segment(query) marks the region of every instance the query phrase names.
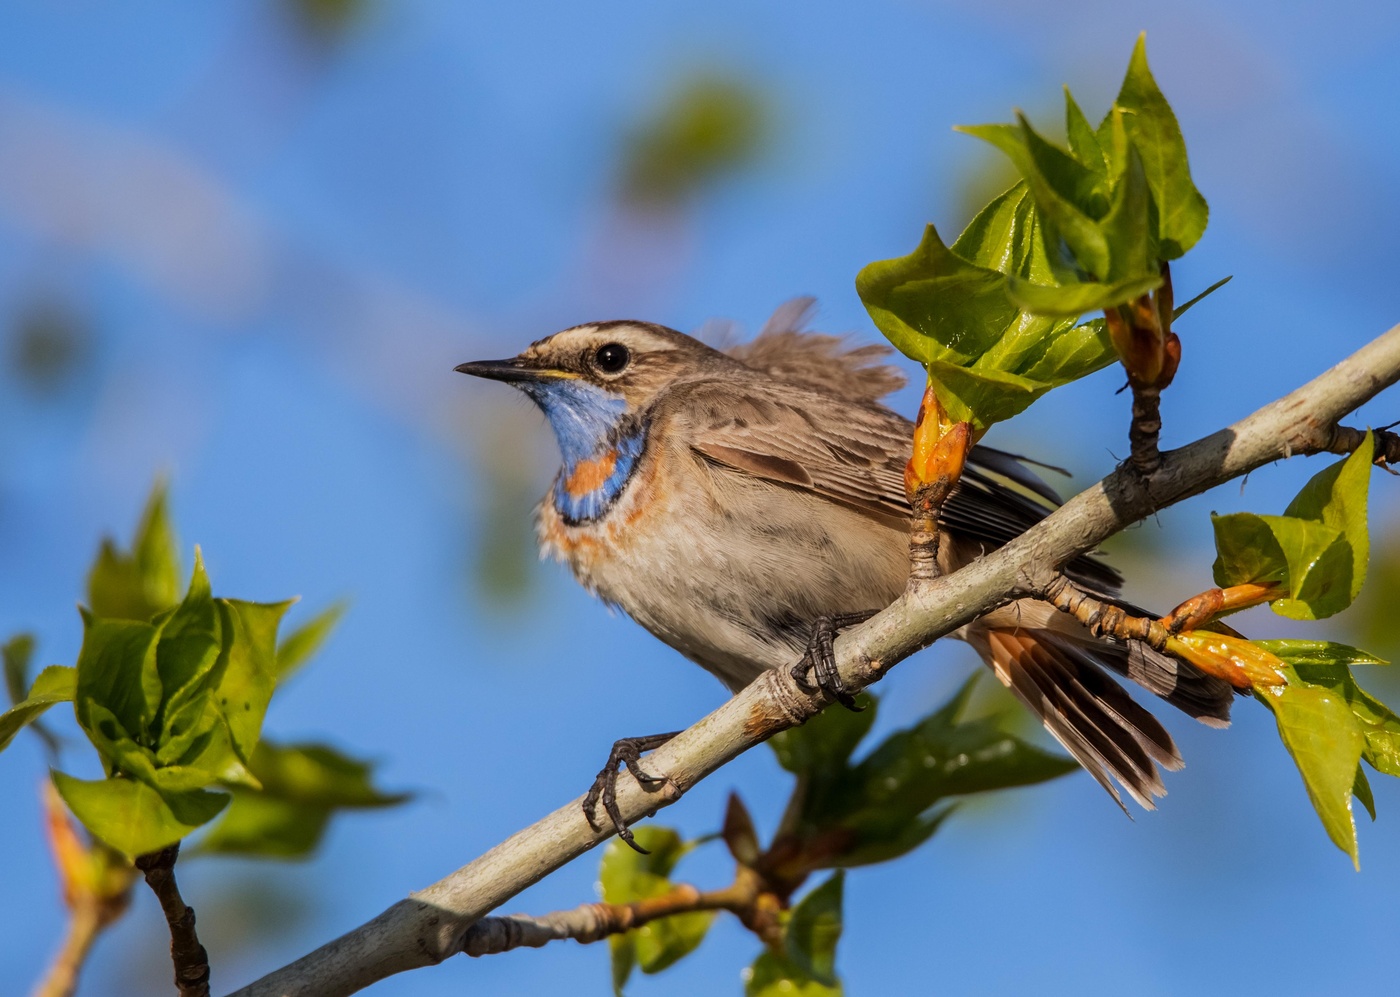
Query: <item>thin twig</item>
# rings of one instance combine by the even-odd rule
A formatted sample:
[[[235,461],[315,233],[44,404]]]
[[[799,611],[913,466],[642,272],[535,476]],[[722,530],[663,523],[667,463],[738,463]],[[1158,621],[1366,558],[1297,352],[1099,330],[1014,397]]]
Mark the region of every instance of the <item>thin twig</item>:
[[[171,932],[171,954],[174,967],[174,980],[180,997],[209,997],[210,967],[206,950],[199,941],[195,926],[195,911],[184,903],[175,880],[174,867],[180,850],[178,843],[159,851],[136,857],[135,863],[159,901]]]
[[[100,911],[95,903],[84,903],[74,908],[71,914],[62,946],[44,976],[32,991],[33,997],[71,997],[76,991],[80,973],[94,944],[104,925]]]
[[[1125,467],[1081,493],[1024,534],[953,573],[910,590],[867,623],[844,633],[836,643],[837,666],[852,691],[878,680],[898,661],[1026,591],[1029,565],[1058,566],[1161,509],[1284,457],[1330,451],[1337,421],[1400,379],[1400,329],[1398,325],[1314,380],[1229,427],[1163,456],[1158,472],[1146,481]],[[236,997],[342,997],[398,972],[437,963],[458,952],[471,925],[516,894],[606,840],[612,831],[594,831],[583,817],[580,796],[437,883],[388,908],[372,920],[237,992]],[[815,713],[819,702],[781,669],[769,671],[649,757],[648,771],[666,778],[662,789],[650,793],[626,775],[619,780],[618,803],[626,820],[638,820],[675,801],[699,781],[772,734],[800,723]]]
[[[759,895],[756,878],[741,875],[733,885],[722,890],[703,892],[688,884],[679,884],[663,895],[625,904],[593,903],[535,918],[527,915],[482,918],[467,931],[462,944],[462,953],[474,957],[502,952],[521,947],[540,947],[552,941],[570,939],[586,944],[642,927],[652,921],[685,913],[724,910],[734,913],[747,923]]]
[[[1132,417],[1129,436],[1131,465],[1141,476],[1150,477],[1159,469],[1161,460],[1159,441],[1162,424],[1160,414],[1160,402],[1161,388],[1154,386],[1142,386],[1132,383]]]

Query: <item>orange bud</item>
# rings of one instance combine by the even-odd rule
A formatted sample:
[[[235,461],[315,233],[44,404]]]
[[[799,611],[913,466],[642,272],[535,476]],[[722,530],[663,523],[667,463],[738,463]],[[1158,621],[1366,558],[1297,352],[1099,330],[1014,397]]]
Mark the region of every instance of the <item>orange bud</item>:
[[[95,902],[101,905],[106,918],[115,919],[125,908],[136,873],[132,863],[125,857],[99,842],[89,842],[70,817],[66,806],[51,781],[45,780],[42,787],[42,802],[44,811],[46,834],[54,859],[66,904],[71,908]]]
[[[953,423],[942,406],[931,383],[926,389],[916,420],[913,436],[913,453],[905,468],[905,488],[907,496],[912,503],[920,488],[939,483],[950,484],[960,478],[971,443],[971,425],[966,422]]]
[[[1177,630],[1195,630],[1219,616],[1282,598],[1286,593],[1281,584],[1274,582],[1240,584],[1223,589],[1216,588],[1205,591],[1180,604],[1169,614],[1161,619],[1164,626]]]
[[[91,892],[91,863],[88,848],[80,838],[76,827],[70,819],[65,805],[51,782],[46,780],[41,787],[47,837],[59,876],[65,902],[72,909],[80,895]]]
[[[1279,658],[1250,641],[1229,635],[1200,630],[1192,630],[1170,637],[1165,648],[1168,652],[1194,665],[1205,673],[1221,678],[1240,689],[1283,686],[1287,684],[1281,670],[1284,664]]]

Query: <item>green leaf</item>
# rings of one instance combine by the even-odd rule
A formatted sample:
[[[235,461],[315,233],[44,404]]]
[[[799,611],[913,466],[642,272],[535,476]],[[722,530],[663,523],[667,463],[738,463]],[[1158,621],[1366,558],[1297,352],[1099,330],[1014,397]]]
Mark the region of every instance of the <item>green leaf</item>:
[[[1099,279],[1106,278],[1109,268],[1109,246],[1095,220],[1107,211],[1107,202],[1099,190],[1095,174],[1068,154],[1039,136],[1024,117],[1018,114],[1018,125],[958,126],[958,130],[993,144],[1011,159],[1026,181],[1043,220],[1057,238],[1063,238],[1082,267]]]
[[[874,322],[896,348],[925,367],[953,421],[970,421],[978,434],[992,424],[1018,413],[1051,388],[1076,379],[1116,361],[1116,354],[1101,322],[1075,326],[1071,320],[1028,315],[1017,308],[1008,295],[1008,277],[997,270],[974,265],[945,247],[933,226],[928,226],[921,244],[910,256],[868,264],[857,277],[857,289]],[[985,254],[993,218],[987,218],[969,243]]]
[[[1196,243],[1204,232],[1208,221],[1208,205],[1192,181],[1185,144],[1177,119],[1148,68],[1144,34],[1139,36],[1126,75],[1115,104],[1127,112],[1121,116],[1129,139],[1142,157],[1145,174],[1156,207],[1158,247],[1162,258],[1168,260],[1180,257]]]
[[[217,599],[225,639],[219,668],[221,677],[214,695],[218,708],[222,711],[238,756],[247,765],[257,743],[268,704],[276,686],[277,664],[277,631],[280,620],[292,603],[263,604],[227,599]]]
[[[1232,274],[1217,281],[1189,300],[1175,308],[1172,315],[1173,321],[1179,318],[1196,304],[1228,283],[1234,278]]]
[[[193,573],[185,598],[164,623],[157,646],[157,667],[163,691],[166,726],[170,716],[206,690],[219,658],[223,640],[219,614],[214,602],[199,548],[196,547]]]
[[[1087,312],[1101,310],[1128,303],[1162,285],[1161,276],[1149,275],[1108,283],[1088,282],[1053,286],[1036,284],[1013,277],[1008,281],[1008,292],[1015,303],[1026,312],[1037,315],[1075,318]]]
[[[348,604],[342,601],[334,604],[286,636],[278,646],[276,658],[276,679],[279,684],[300,668],[319,650],[346,612]]]
[[[35,646],[34,637],[29,634],[17,634],[0,647],[0,655],[3,659],[6,689],[12,706],[18,704],[26,698],[28,683],[28,670]]]
[[[1288,506],[1284,516],[1264,516],[1248,513],[1213,517],[1218,555],[1214,567],[1216,583],[1223,586],[1253,582],[1280,582],[1287,586],[1289,597],[1272,603],[1275,612],[1294,619],[1322,619],[1350,606],[1364,582],[1369,554],[1367,501],[1374,442],[1370,432],[1356,452],[1315,475]]]
[[[1239,513],[1222,516],[1212,515],[1218,554],[1213,569],[1216,582],[1222,587],[1253,582],[1280,582],[1290,595],[1271,604],[1275,612],[1296,619],[1319,619],[1335,614],[1350,604],[1350,584],[1355,554],[1341,531],[1317,521],[1292,517]]]
[[[64,666],[50,666],[42,671],[26,696],[10,709],[0,715],[0,751],[7,747],[21,729],[33,723],[52,705],[62,702],[71,702],[75,696],[77,682],[75,669]]]
[[[97,838],[119,851],[133,857],[155,851],[177,842],[216,816],[228,803],[227,795],[199,790],[163,796],[145,783],[123,778],[90,781],[77,779],[55,770],[51,777],[60,795],[78,820]]]
[[[1135,145],[1128,142],[1123,172],[1116,180],[1111,206],[1099,225],[1109,248],[1109,265],[1103,280],[1119,284],[1151,277],[1160,277],[1160,270],[1150,227],[1150,212],[1151,200],[1141,157]]]
[[[1353,558],[1349,574],[1350,596],[1346,604],[1355,599],[1364,582],[1369,556],[1369,537],[1367,523],[1368,492],[1374,454],[1374,435],[1368,432],[1361,446],[1352,454],[1320,472],[1309,481],[1285,510],[1285,515],[1319,521],[1343,534],[1349,543]]]
[[[1365,808],[1373,823],[1376,819],[1376,809],[1373,794],[1368,779],[1362,766],[1358,765],[1353,788],[1353,795]]]
[[[125,734],[137,740],[145,739],[158,713],[162,690],[157,664],[157,642],[160,632],[159,626],[128,619],[101,619],[84,612],[84,637],[77,661],[76,714],[81,725],[93,738],[96,725],[89,712],[88,703],[96,703],[108,710]]]
[[[1062,268],[1053,264],[1047,253],[1042,229],[1033,199],[1024,181],[1019,182],[992,201],[974,217],[951,247],[952,252],[964,260],[977,266],[1042,284],[1056,283]]]
[[[871,693],[860,693],[856,704],[863,707],[859,712],[845,709],[832,709],[821,712],[802,725],[776,734],[768,741],[782,767],[793,774],[829,773],[840,770],[873,725],[877,713],[878,701]]]
[[[651,854],[639,854],[619,840],[612,841],[605,850],[599,870],[604,903],[623,904],[664,895],[673,888],[669,876],[677,861],[694,846],[694,842],[684,842],[674,830],[653,825],[633,829],[637,842]],[[611,943],[614,986],[619,992],[625,983],[633,961],[645,973],[658,973],[691,952],[700,944],[713,920],[714,911],[700,911],[659,919],[626,934],[625,941]]]
[[[843,988],[839,985],[832,987],[813,979],[789,960],[766,949],[744,973],[744,997],[842,997]]]
[[[838,871],[822,884],[807,894],[794,908],[783,932],[787,959],[809,977],[830,988],[841,986],[835,974],[835,952],[843,927],[842,912],[844,872]]]
[[[850,867],[888,860],[911,851],[933,834],[950,813],[948,798],[1045,781],[1078,769],[1073,760],[1047,753],[999,729],[994,717],[968,721],[960,718],[976,680],[976,675],[949,702],[914,727],[892,734],[855,767],[845,764],[808,779],[800,799],[800,809],[792,829],[810,868]]]
[[[1109,176],[1108,165],[1094,129],[1090,124],[1066,85],[1064,91],[1066,106],[1066,133],[1072,155],[1096,177],[1097,182],[1101,185],[1105,184]]]
[[[1290,684],[1267,692],[1256,692],[1256,696],[1273,710],[1281,740],[1295,761],[1311,801],[1332,841],[1359,866],[1359,856],[1351,803],[1356,772],[1365,744],[1365,738],[1345,697],[1332,688],[1298,680],[1295,672],[1287,676]]]
[[[88,577],[88,605],[95,616],[146,621],[178,602],[180,580],[177,545],[168,513],[166,488],[164,482],[157,482],[148,500],[129,553],[119,550],[110,539],[104,540]]]
[[[1254,643],[1291,665],[1341,665],[1345,666],[1368,665],[1384,665],[1388,662],[1372,654],[1341,643],[1326,641],[1304,640],[1255,640]]]

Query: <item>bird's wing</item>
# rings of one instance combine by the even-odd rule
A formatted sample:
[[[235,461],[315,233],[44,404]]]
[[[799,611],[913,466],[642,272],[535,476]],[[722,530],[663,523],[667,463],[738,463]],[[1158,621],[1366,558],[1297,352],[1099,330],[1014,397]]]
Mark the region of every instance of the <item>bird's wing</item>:
[[[912,423],[879,405],[853,403],[799,386],[770,381],[700,381],[678,388],[657,417],[674,421],[667,435],[687,441],[694,452],[713,464],[820,495],[900,530],[907,527],[909,511],[902,475],[912,446]],[[942,524],[989,551],[1012,540],[1047,516],[1058,496],[1010,454],[977,445],[972,451],[960,486],[943,506]],[[1121,579],[1114,570],[1096,559],[1080,556],[1068,568],[1074,579],[1106,595],[1115,594]]]

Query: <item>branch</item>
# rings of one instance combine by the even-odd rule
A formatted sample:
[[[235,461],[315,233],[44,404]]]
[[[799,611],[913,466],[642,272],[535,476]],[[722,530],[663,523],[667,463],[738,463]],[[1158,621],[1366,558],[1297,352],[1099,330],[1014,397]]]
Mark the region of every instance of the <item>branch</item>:
[[[171,952],[175,972],[174,979],[180,997],[209,997],[210,970],[207,953],[198,938],[195,927],[195,911],[184,903],[174,876],[174,867],[179,851],[178,843],[162,850],[137,857],[134,864],[144,874],[146,882],[157,896],[169,926],[172,941]]]
[[[535,918],[525,915],[481,918],[467,930],[461,949],[464,954],[475,957],[503,952],[520,947],[541,947],[551,941],[571,938],[585,944],[641,927],[655,920],[684,913],[724,910],[734,913],[747,923],[752,920],[759,893],[757,877],[741,875],[733,885],[722,890],[703,892],[688,884],[678,885],[663,895],[626,904],[593,903]]]
[[[852,691],[878,680],[892,665],[1027,590],[1026,566],[1062,564],[1152,513],[1280,458],[1329,451],[1336,443],[1337,421],[1400,378],[1400,329],[1398,325],[1324,374],[1230,427],[1162,456],[1158,471],[1148,478],[1122,467],[1074,498],[1020,537],[953,573],[915,586],[866,624],[846,632],[836,643],[838,669]],[[608,838],[611,832],[594,831],[583,816],[580,797],[511,837],[461,869],[293,963],[238,991],[236,997],[344,996],[395,973],[440,962],[461,951],[471,925],[505,901]],[[639,820],[674,802],[706,776],[770,735],[803,722],[826,704],[820,697],[802,691],[783,669],[770,671],[650,756],[648,768],[664,778],[657,790],[648,793],[626,775],[619,781],[619,806],[627,821]]]

